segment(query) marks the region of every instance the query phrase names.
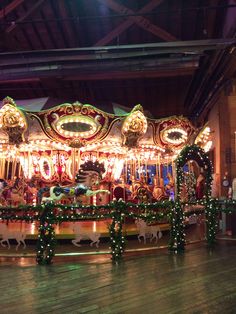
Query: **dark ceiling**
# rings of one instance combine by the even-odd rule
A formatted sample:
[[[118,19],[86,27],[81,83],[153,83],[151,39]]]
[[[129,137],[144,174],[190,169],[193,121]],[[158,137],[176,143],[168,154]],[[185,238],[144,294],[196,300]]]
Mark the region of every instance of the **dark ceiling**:
[[[9,96],[15,99],[25,99],[43,97],[50,97],[48,105],[59,104],[65,101],[70,102],[78,100],[83,103],[89,103],[110,112],[114,103],[129,107],[139,103],[156,118],[176,114],[183,114],[193,119],[206,113],[212,105],[219,89],[229,85],[235,74],[236,1],[203,0],[52,0],[1,0],[0,5],[0,99]]]

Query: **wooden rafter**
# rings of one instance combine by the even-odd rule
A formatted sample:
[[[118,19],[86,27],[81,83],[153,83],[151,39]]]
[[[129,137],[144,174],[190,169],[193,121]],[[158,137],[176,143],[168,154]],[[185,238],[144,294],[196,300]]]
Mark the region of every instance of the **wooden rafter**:
[[[69,75],[64,77],[63,80],[66,81],[82,81],[86,79],[86,81],[95,81],[102,80],[121,79],[119,80],[128,79],[133,79],[154,78],[173,77],[188,76],[192,76],[197,67],[193,64],[192,66],[189,66],[189,68],[181,69],[174,67],[170,70],[171,69],[164,69],[156,71],[147,70],[141,71],[128,71],[130,70],[122,71],[110,71],[95,73],[87,73],[86,76],[83,74]],[[2,82],[0,81],[0,85],[6,82]]]
[[[164,0],[153,0],[151,1],[141,9],[137,13],[123,5],[119,4],[113,0],[97,0],[107,6],[111,9],[117,12],[117,13],[131,15],[124,22],[119,25],[112,31],[103,38],[96,43],[95,46],[100,46],[105,45],[108,43],[135,23],[144,29],[150,32],[156,36],[167,41],[175,41],[176,39],[175,37],[167,32],[161,28],[153,24],[146,18],[141,16],[142,14],[149,12],[159,5]],[[140,16],[137,16],[138,13]]]
[[[73,26],[72,24],[70,28],[69,21],[66,21],[67,8],[65,2],[66,1],[59,1],[58,3],[58,7],[59,11],[62,16],[64,20],[62,23],[62,26],[65,32],[66,38],[68,38],[68,46],[71,47],[75,47],[76,45],[76,40],[75,42],[76,34],[73,34]]]
[[[0,11],[0,19],[3,19],[4,18],[10,13],[17,8],[20,4],[24,2],[24,0],[15,0],[13,1],[8,5],[2,9]]]
[[[104,37],[95,44],[94,46],[103,46],[107,44],[113,40],[113,39],[117,37],[127,29],[131,26],[133,25],[133,21],[129,20],[127,20],[117,26],[115,29],[110,32]]]
[[[23,15],[18,19],[15,22],[15,23],[10,26],[6,29],[6,33],[9,33],[13,31],[17,26],[17,24],[23,21],[35,11],[45,0],[39,0],[38,2],[34,3],[34,5]]]
[[[210,10],[205,13],[206,14],[208,14],[205,16],[206,26],[206,36],[209,38],[217,38],[218,36],[219,35],[215,36],[215,27],[217,23],[218,22],[216,16],[217,18],[217,10]],[[210,0],[209,4],[210,6],[219,5],[219,0],[215,1],[216,0]]]

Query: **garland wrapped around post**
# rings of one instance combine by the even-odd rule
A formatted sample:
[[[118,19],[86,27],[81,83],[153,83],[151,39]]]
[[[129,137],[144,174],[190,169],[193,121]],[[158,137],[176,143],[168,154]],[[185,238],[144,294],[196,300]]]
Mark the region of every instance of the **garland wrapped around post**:
[[[112,222],[109,226],[110,242],[110,246],[112,259],[114,262],[118,262],[122,259],[122,255],[124,251],[125,245],[125,239],[122,232],[122,225],[124,221],[124,217],[125,215],[124,211],[125,207],[126,207],[124,202],[122,201],[115,201],[113,205],[114,207],[113,211],[111,213]]]
[[[216,201],[211,198],[208,198],[206,202],[205,212],[206,222],[206,236],[207,242],[209,247],[212,247],[216,242],[216,232],[218,224],[217,221],[217,210]]]
[[[184,223],[183,225],[184,220],[183,213],[180,201],[178,200],[177,200],[174,207],[171,212],[170,219],[171,230],[170,231],[169,250],[174,252],[176,253],[183,252],[185,248],[185,242]]]
[[[52,263],[52,260],[54,256],[54,252],[56,243],[55,237],[55,233],[53,225],[55,216],[53,210],[54,208],[54,204],[48,203],[44,204],[46,205],[42,205],[43,210],[40,214],[40,219],[39,217],[40,222],[38,235],[36,259],[37,263],[41,265],[50,264]]]
[[[176,190],[177,192],[176,203],[181,203],[181,198],[180,196],[181,192],[181,188],[183,184],[184,180],[184,174],[183,167],[187,161],[194,160],[198,163],[198,165],[204,169],[206,179],[205,186],[205,192],[204,201],[205,205],[206,229],[206,238],[209,246],[211,246],[215,243],[216,227],[217,227],[216,220],[216,209],[215,202],[211,198],[212,169],[212,165],[207,155],[202,148],[197,145],[193,144],[194,145],[189,145],[184,148],[180,153],[176,161],[176,172],[177,176],[176,181]],[[173,237],[177,238],[177,232],[181,233],[184,228],[183,224],[177,226],[173,235]],[[171,239],[171,243],[174,241]]]

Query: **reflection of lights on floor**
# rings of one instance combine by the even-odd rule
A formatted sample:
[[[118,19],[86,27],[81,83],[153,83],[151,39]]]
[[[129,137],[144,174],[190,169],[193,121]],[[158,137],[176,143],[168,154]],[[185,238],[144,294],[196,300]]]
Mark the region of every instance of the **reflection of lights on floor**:
[[[78,256],[91,255],[95,255],[110,254],[110,251],[106,250],[108,251],[101,251],[85,252],[74,252],[60,253],[56,253],[55,256]]]
[[[97,230],[97,228],[96,221],[93,221],[93,232],[96,232]]]

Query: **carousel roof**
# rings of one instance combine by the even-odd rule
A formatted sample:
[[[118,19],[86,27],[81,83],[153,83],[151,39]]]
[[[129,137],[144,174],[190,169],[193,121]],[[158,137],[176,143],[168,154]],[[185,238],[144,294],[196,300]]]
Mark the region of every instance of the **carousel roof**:
[[[76,148],[105,150],[110,151],[111,147],[118,152],[124,148],[129,149],[141,149],[156,150],[160,152],[172,152],[180,149],[185,145],[191,142],[197,135],[197,131],[188,119],[182,116],[173,116],[161,119],[154,119],[146,117],[141,105],[136,105],[130,112],[117,115],[105,112],[88,104],[82,104],[79,102],[62,104],[49,109],[44,110],[32,111],[19,106],[10,98],[8,97],[3,100],[3,105],[1,109],[0,123],[1,139],[2,143],[14,145],[27,149],[27,145],[32,144],[36,147],[54,147],[54,149],[67,149]]]

